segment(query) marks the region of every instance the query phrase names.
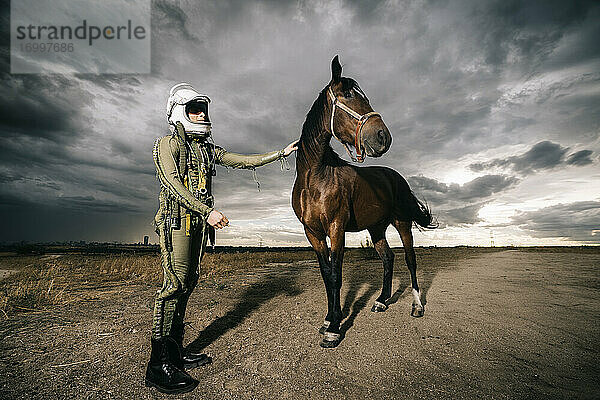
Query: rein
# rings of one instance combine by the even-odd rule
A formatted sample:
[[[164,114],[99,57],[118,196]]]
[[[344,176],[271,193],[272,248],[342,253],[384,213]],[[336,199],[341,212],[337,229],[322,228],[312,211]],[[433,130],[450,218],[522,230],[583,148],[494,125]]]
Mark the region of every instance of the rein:
[[[374,111],[369,112],[361,115],[350,108],[341,102],[339,100],[333,93],[330,85],[327,92],[332,102],[332,107],[330,123],[330,129],[332,134],[338,141],[344,145],[348,154],[353,161],[362,163],[364,162],[365,156],[364,146],[362,134],[362,128],[368,119],[374,116],[378,116],[381,118],[380,114]],[[355,136],[356,159],[353,155],[348,144],[343,142],[335,133],[333,125],[334,125],[334,118],[336,107],[340,108],[352,117],[358,120]]]

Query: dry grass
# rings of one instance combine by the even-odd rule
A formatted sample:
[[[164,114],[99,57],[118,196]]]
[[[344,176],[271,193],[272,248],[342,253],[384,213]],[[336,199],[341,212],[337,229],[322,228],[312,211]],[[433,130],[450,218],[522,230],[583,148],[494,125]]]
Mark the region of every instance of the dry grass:
[[[77,254],[25,256],[12,253],[0,253],[0,270],[14,270],[13,274],[0,281],[0,318],[17,312],[42,310],[48,306],[61,305],[107,294],[116,286],[133,283],[138,284],[144,283],[159,287],[162,279],[162,269],[159,254],[99,254],[95,255]],[[201,266],[201,279],[212,279],[241,270],[263,266],[270,263],[288,263],[305,260],[316,261],[313,251],[299,250],[299,251],[220,253],[206,253]],[[432,259],[440,258],[450,261],[466,251],[459,248],[442,251],[435,249],[417,249],[417,256]],[[352,262],[377,258],[376,252],[371,247],[361,249],[347,249],[345,259]],[[403,259],[402,250],[396,250],[398,261],[397,265],[401,265]],[[481,249],[477,251],[498,251],[493,249]],[[426,270],[421,269],[424,274]]]
[[[26,256],[14,254],[0,254],[0,269],[16,271],[0,282],[0,315],[6,318],[12,313],[24,311],[37,311],[49,306],[66,304],[70,302],[84,300],[91,291],[95,291],[126,283],[144,283],[159,286],[162,278],[162,272],[159,255],[110,254],[100,255],[87,255],[75,254],[36,256]],[[286,253],[281,252],[249,253],[218,253],[205,255],[201,267],[201,273],[203,278],[277,262],[290,262],[314,258],[313,253],[308,251]]]
[[[222,253],[206,254],[202,262],[201,269],[202,276],[209,276],[217,274],[225,274],[231,272],[255,267],[259,267],[269,263],[290,263],[296,261],[315,259],[313,251],[300,251],[296,252],[268,252],[260,253],[252,252],[230,253]]]

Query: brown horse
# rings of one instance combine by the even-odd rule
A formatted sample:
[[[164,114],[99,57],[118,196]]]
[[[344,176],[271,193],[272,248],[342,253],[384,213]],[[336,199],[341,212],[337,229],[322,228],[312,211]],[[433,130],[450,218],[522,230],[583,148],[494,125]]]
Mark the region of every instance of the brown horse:
[[[341,77],[342,68],[337,56],[332,60],[332,80],[321,92],[308,113],[302,129],[296,163],[297,174],[292,195],[292,206],[296,215],[304,226],[306,235],[316,253],[327,294],[328,312],[320,332],[324,335],[320,345],[324,347],[336,347],[342,339],[343,333],[339,330],[343,317],[340,305],[340,291],[342,280],[342,265],[345,242],[345,231],[356,232],[367,229],[384,266],[382,291],[372,308],[373,313],[385,311],[391,295],[394,255],[385,238],[385,230],[391,224],[397,229],[404,245],[406,263],[411,275],[412,290],[414,298],[411,315],[419,318],[424,312],[416,276],[416,260],[411,229],[413,221],[422,227],[433,228],[432,216],[428,208],[415,197],[404,178],[392,169],[384,167],[356,167],[343,160],[334,152],[329,143],[333,135],[344,145],[353,160],[363,161],[365,156],[378,157],[385,153],[391,145],[391,136],[380,115],[374,112],[365,94],[353,79]],[[331,240],[331,254],[326,241],[326,236]],[[352,156],[350,145],[354,146],[357,157]]]

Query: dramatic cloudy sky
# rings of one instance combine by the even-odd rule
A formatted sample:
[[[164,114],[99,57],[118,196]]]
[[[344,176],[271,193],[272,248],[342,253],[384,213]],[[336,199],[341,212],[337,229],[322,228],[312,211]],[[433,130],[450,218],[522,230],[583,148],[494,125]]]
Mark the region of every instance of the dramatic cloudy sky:
[[[0,241],[98,240],[103,241],[140,241],[146,233],[156,242],[150,223],[157,206],[158,186],[150,153],[154,139],[166,133],[164,106],[169,87],[183,80],[212,97],[211,112],[215,141],[231,151],[249,153],[279,149],[298,136],[307,111],[330,77],[330,60],[338,53],[346,76],[355,77],[391,130],[394,144],[384,157],[365,163],[389,165],[405,176],[418,196],[428,202],[441,225],[437,230],[415,233],[417,245],[488,245],[492,234],[496,245],[569,244],[600,244],[600,5],[596,2],[570,1],[240,1],[156,1],[152,2],[152,74],[112,75],[11,75],[8,39],[9,13],[4,2],[0,106],[0,217],[3,225]],[[231,219],[231,226],[217,235],[219,244],[309,245],[289,203],[295,173],[293,156],[291,171],[281,171],[277,163],[258,170],[262,190],[258,192],[249,171],[219,169],[215,188],[217,207]],[[349,246],[359,244],[365,233],[348,235]],[[390,229],[387,236],[393,246],[401,243]]]

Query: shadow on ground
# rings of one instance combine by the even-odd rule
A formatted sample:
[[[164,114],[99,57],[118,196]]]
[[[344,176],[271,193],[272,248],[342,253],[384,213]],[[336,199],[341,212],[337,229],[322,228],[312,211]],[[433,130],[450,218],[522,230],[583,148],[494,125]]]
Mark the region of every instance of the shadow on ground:
[[[421,295],[421,302],[424,307],[427,303],[427,294],[435,277],[448,264],[438,264],[437,267],[419,268],[423,257],[423,254],[417,254],[417,278]],[[397,303],[400,299],[412,294],[411,293],[410,271],[409,273],[404,257],[404,251],[396,254],[395,272],[397,267],[404,268],[405,274],[401,282],[406,280],[406,284],[400,283],[397,289],[386,303],[388,306]],[[397,265],[397,264],[399,259],[401,264]]]
[[[343,337],[352,327],[356,318],[369,304],[370,299],[382,290],[383,278],[383,264],[374,251],[370,254],[366,253],[364,257],[354,260],[347,260],[346,264],[344,284],[348,288],[343,300],[342,314],[345,319],[340,328]],[[454,257],[440,259],[435,252],[429,249],[417,249],[417,277],[421,294],[421,301],[424,306],[427,302],[427,294],[436,275],[440,272],[450,267],[454,268],[465,254],[458,249],[454,253]],[[405,297],[411,295],[411,290],[410,274],[406,265],[403,249],[395,249],[394,276],[395,280],[401,279],[397,289],[386,303],[389,307]]]
[[[227,332],[235,328],[255,311],[268,301],[280,295],[293,296],[297,296],[304,291],[297,286],[297,274],[293,271],[287,271],[286,273],[275,276],[264,276],[257,282],[253,283],[247,288],[246,288],[233,308],[224,315],[216,319],[205,328],[189,346],[192,350],[199,351],[205,348]]]

